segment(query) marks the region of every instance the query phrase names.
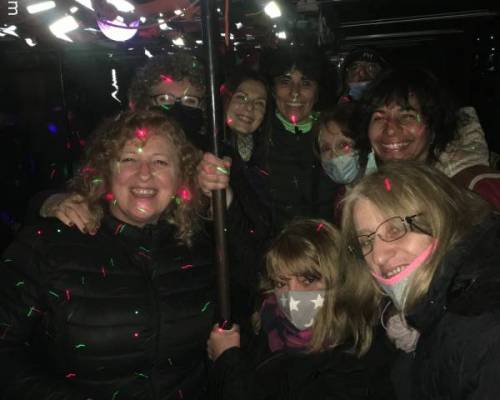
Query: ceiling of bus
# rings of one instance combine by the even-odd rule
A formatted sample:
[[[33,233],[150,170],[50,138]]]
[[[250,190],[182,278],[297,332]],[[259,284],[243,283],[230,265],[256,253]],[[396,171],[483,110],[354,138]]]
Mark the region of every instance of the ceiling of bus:
[[[355,45],[392,46],[413,41],[433,40],[442,36],[450,37],[485,26],[498,24],[499,0],[286,0],[278,1],[283,11],[282,17],[272,20],[261,11],[267,0],[218,0],[217,5],[221,10],[219,16],[221,31],[224,31],[224,3],[229,4],[228,25],[232,38],[231,42],[239,47],[239,51],[247,52],[256,47],[275,44],[281,40],[276,37],[278,31],[287,32],[287,42],[309,40],[337,49],[345,49]],[[201,39],[200,18],[200,0],[134,0],[135,6],[149,13],[148,22],[141,27],[137,35],[124,44],[107,39],[97,28],[95,14],[82,7],[73,0],[55,0],[58,9],[30,16],[25,10],[25,6],[41,0],[26,0],[12,1],[4,0],[0,6],[0,23],[5,27],[16,24],[19,37],[11,35],[0,35],[0,45],[12,47],[26,46],[22,39],[28,37],[33,38],[43,47],[73,49],[109,49],[134,46],[164,46],[181,33],[186,37],[187,47],[192,46]],[[72,6],[79,6],[80,10],[74,14],[82,29],[71,34],[72,43],[63,42],[52,35],[47,27],[56,17],[68,12]],[[159,9],[163,12],[173,30],[166,31],[159,29],[156,22]],[[178,8],[189,10],[181,17],[174,16],[173,11]],[[19,12],[17,16],[9,15],[14,4],[18,5]],[[95,6],[105,0],[93,0]],[[236,28],[236,22],[243,24],[240,28]]]

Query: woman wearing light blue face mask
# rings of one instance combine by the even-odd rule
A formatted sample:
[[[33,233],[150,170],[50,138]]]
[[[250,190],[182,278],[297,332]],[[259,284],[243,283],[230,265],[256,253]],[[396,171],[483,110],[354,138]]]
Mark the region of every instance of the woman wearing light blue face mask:
[[[351,120],[355,114],[357,105],[353,103],[344,103],[336,106],[331,110],[323,113],[319,123],[318,134],[318,145],[322,166],[326,174],[335,182],[341,184],[351,184],[359,177],[364,175],[362,166],[366,164],[355,147],[357,135],[351,128]],[[370,171],[373,167],[374,162],[373,157],[369,156],[366,170]]]

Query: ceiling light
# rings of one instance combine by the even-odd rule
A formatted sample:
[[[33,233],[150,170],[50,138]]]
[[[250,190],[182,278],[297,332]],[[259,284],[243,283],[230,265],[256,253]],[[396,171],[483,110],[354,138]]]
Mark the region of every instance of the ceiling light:
[[[78,11],[78,7],[74,6],[70,8],[70,13],[74,14],[75,13]]]
[[[243,26],[244,25],[240,22],[236,22],[238,23],[235,23],[235,25],[238,30],[242,28]]]
[[[285,40],[287,37],[286,32],[284,31],[279,31],[281,32],[277,32],[276,35],[279,39],[281,39]]]
[[[145,23],[147,21],[146,17],[142,16],[139,18],[139,19],[141,23]]]
[[[78,28],[79,27],[77,21],[73,17],[68,15],[59,19],[53,23],[49,27],[50,31],[57,37],[63,40],[67,41],[72,42],[72,41],[66,34]]]
[[[184,41],[182,37],[178,37],[178,38],[172,40],[172,43],[177,46],[181,47],[185,45]]]
[[[17,26],[14,25],[10,25],[10,26],[2,28],[0,28],[3,34],[7,35],[16,36],[14,37],[19,37],[19,36],[15,31],[17,30]]]
[[[56,5],[54,1],[45,1],[33,4],[32,4],[26,7],[27,10],[29,14],[34,14],[46,11],[56,7]]]
[[[31,47],[33,47],[37,45],[36,41],[30,38],[25,38],[25,42]]]
[[[97,22],[99,28],[104,35],[110,39],[114,41],[125,41],[131,39],[137,33],[139,24],[138,20],[133,21],[128,24],[116,18],[115,20],[111,21],[98,19]]]
[[[172,28],[166,23],[161,23],[159,26],[160,29],[163,30],[173,30],[173,28]]]
[[[132,12],[135,10],[135,6],[129,2],[125,0],[106,0],[107,3],[113,5],[118,11],[125,12]]]
[[[174,14],[178,16],[182,15],[183,14],[182,10],[178,9],[176,9],[175,11],[174,9]]]
[[[152,58],[154,57],[153,55],[148,49],[144,48],[144,53],[148,58]]]
[[[264,8],[264,12],[272,19],[280,17],[282,14],[280,8],[276,2],[274,1],[270,1]]]

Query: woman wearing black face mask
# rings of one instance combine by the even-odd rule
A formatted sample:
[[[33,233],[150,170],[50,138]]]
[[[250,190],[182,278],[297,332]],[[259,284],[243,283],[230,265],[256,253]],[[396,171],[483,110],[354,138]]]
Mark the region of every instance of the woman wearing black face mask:
[[[197,147],[203,150],[207,150],[208,140],[203,131],[204,115],[203,111],[205,90],[204,75],[204,67],[197,58],[189,54],[181,52],[172,54],[161,55],[151,59],[141,68],[137,72],[131,84],[129,92],[129,107],[134,110],[147,109],[153,107],[158,107],[167,114],[172,117],[180,124],[189,140]]]

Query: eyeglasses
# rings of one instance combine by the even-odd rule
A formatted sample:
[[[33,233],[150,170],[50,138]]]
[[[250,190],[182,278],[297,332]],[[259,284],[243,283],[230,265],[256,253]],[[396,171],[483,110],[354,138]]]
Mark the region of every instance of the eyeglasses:
[[[352,76],[357,70],[362,69],[364,70],[366,74],[368,74],[372,79],[381,71],[381,67],[378,63],[362,61],[358,61],[353,63],[346,68],[346,70],[349,76]]]
[[[431,236],[430,233],[416,225],[414,219],[423,214],[416,214],[404,217],[399,216],[395,216],[388,219],[379,224],[375,231],[367,235],[363,235],[357,236],[359,247],[363,256],[366,256],[373,251],[375,236],[385,242],[393,242],[402,238],[409,232],[418,231],[427,235]]]
[[[160,106],[172,106],[177,103],[181,103],[183,105],[187,107],[196,108],[200,108],[202,99],[200,97],[194,96],[184,95],[186,96],[177,97],[172,94],[168,93],[164,93],[162,94],[158,94],[149,96],[153,99],[153,104]]]
[[[254,109],[260,111],[265,111],[266,107],[266,100],[262,98],[250,99],[249,96],[241,92],[237,92],[232,96],[231,101],[235,103],[235,105],[240,106],[246,106],[250,103]]]

